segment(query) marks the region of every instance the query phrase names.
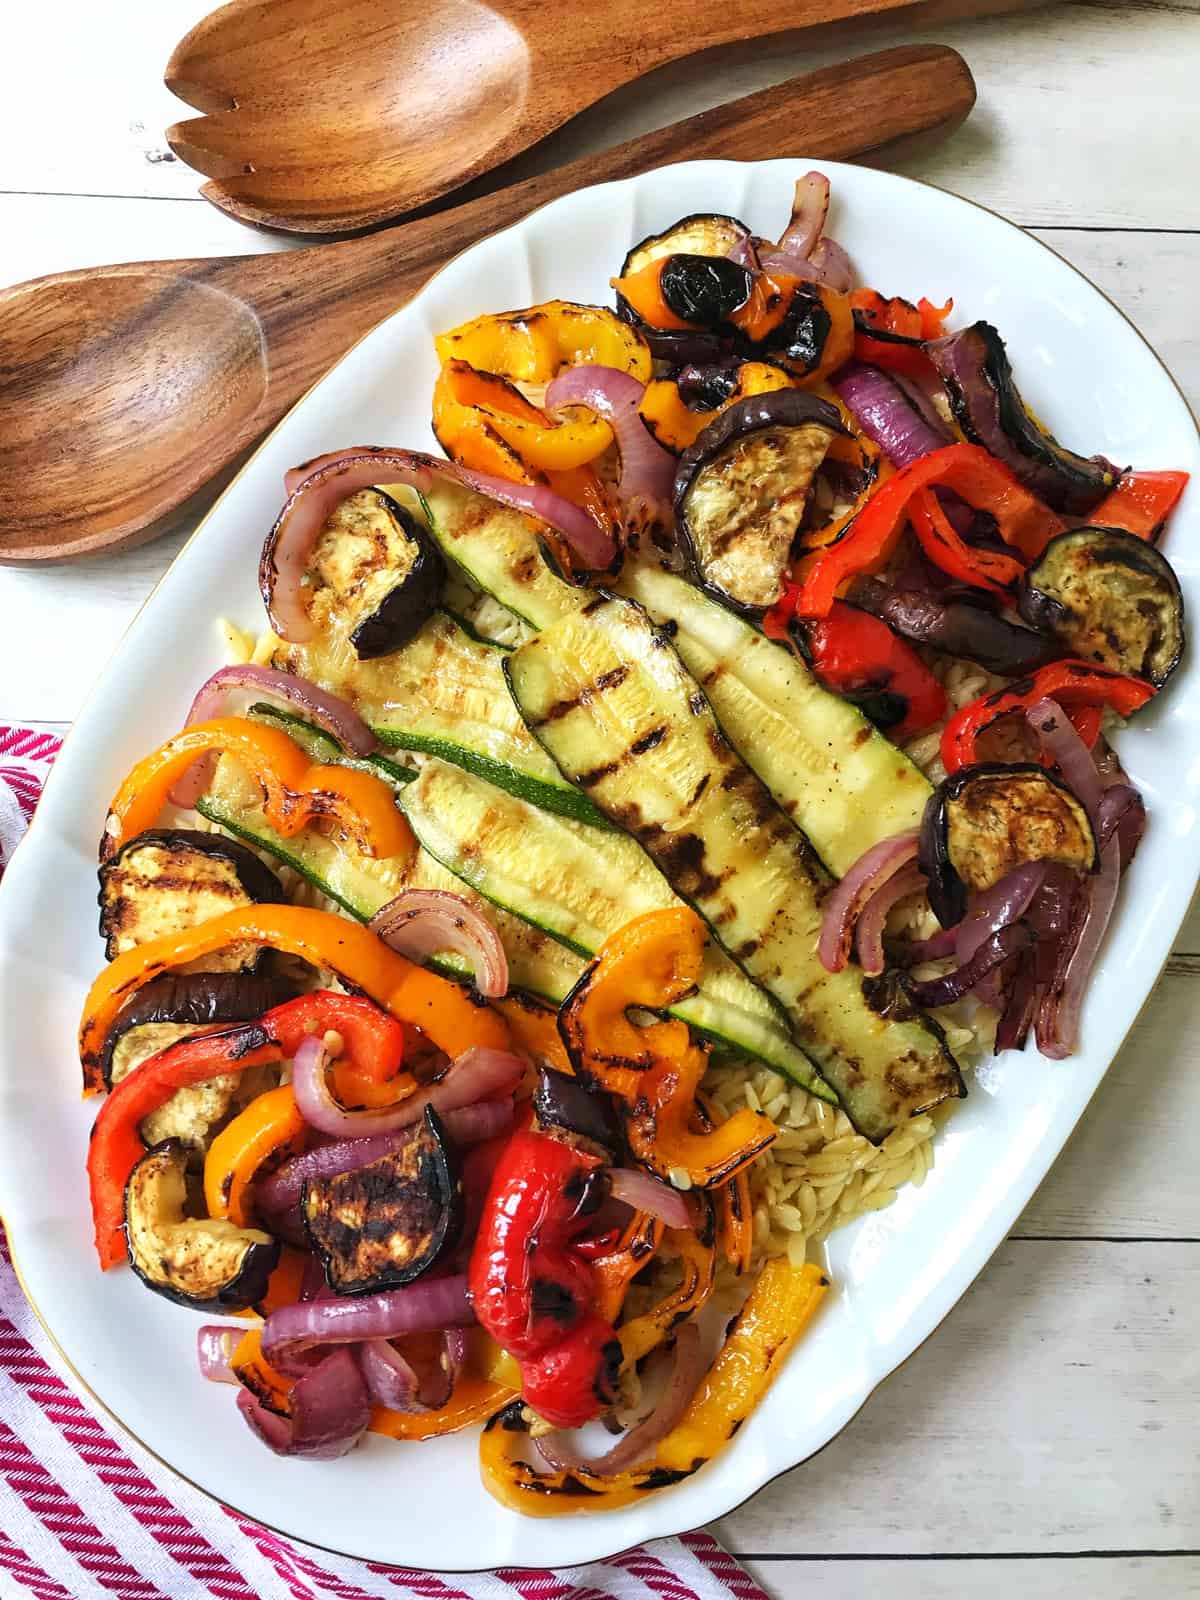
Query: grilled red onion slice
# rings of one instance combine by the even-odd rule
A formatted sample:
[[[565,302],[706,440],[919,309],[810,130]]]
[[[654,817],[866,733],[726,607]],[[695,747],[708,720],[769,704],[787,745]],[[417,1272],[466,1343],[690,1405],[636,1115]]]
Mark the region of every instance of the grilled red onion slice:
[[[1095,827],[1103,789],[1093,757],[1061,706],[1056,701],[1047,698],[1038,702],[1026,712],[1027,721],[1061,772],[1064,781],[1087,810]]]
[[[1064,941],[1055,977],[1039,1005],[1035,1025],[1038,1049],[1045,1055],[1059,1060],[1071,1055],[1077,1046],[1083,997],[1112,913],[1120,883],[1121,851],[1119,839],[1113,835],[1101,851],[1101,870],[1085,879],[1077,897],[1072,926]]]
[[[886,963],[883,946],[883,936],[888,915],[899,901],[925,888],[926,881],[925,875],[915,862],[910,862],[897,871],[877,889],[865,906],[858,920],[856,931],[856,944],[859,963],[866,975],[876,976],[884,972]]]
[[[334,1099],[326,1078],[327,1055],[321,1040],[314,1035],[301,1043],[292,1066],[293,1087],[300,1113],[312,1127],[341,1139],[393,1133],[422,1119],[427,1104],[440,1115],[512,1089],[525,1071],[525,1062],[509,1052],[474,1046],[457,1058],[440,1081],[407,1097],[399,1105],[378,1111],[347,1111]]]
[[[905,390],[883,371],[858,363],[850,363],[838,376],[833,386],[864,432],[898,469],[943,447],[951,439],[950,430],[933,428]]]
[[[1114,834],[1119,838],[1122,870],[1127,868],[1135,853],[1145,828],[1146,814],[1144,802],[1140,794],[1131,784],[1114,782],[1104,789],[1097,808],[1097,825],[1098,839],[1102,848]]]
[[[1026,862],[1017,867],[989,890],[976,897],[969,913],[955,929],[955,954],[961,965],[967,963],[988,938],[1005,927],[1021,918],[1041,889],[1046,876],[1046,862]]]
[[[313,1459],[333,1459],[347,1453],[358,1441],[369,1423],[371,1410],[367,1390],[352,1354],[344,1349],[331,1354],[299,1377],[290,1394],[291,1416],[282,1416],[265,1408],[248,1389],[240,1389],[237,1405],[250,1428],[275,1453],[282,1456],[298,1456]]]
[[[829,894],[824,904],[818,954],[822,965],[830,972],[842,971],[849,959],[855,924],[869,900],[899,869],[915,858],[918,846],[918,830],[908,830],[881,841],[864,853]]]
[[[649,1415],[601,1456],[589,1458],[573,1448],[563,1433],[545,1434],[535,1441],[537,1449],[548,1466],[555,1471],[585,1471],[593,1474],[608,1475],[633,1469],[649,1459],[660,1442],[679,1422],[698,1386],[705,1370],[705,1360],[698,1329],[693,1323],[686,1323],[677,1331],[674,1354],[674,1368],[661,1398]]]
[[[201,1374],[210,1381],[237,1384],[238,1380],[230,1365],[233,1353],[245,1332],[245,1328],[218,1324],[206,1324],[197,1331],[197,1352]]]
[[[264,1359],[284,1374],[306,1373],[312,1369],[302,1358],[314,1346],[353,1344],[372,1339],[388,1339],[411,1333],[437,1331],[453,1326],[468,1326],[474,1322],[464,1274],[450,1277],[424,1278],[403,1288],[367,1295],[322,1298],[279,1308],[268,1316],[262,1328],[261,1346]]]
[[[586,406],[610,423],[616,440],[621,463],[618,493],[623,506],[631,513],[646,512],[663,520],[670,515],[676,459],[652,437],[638,414],[645,387],[628,373],[600,365],[569,366],[551,382],[545,397],[546,407],[551,410],[574,404]]]
[[[778,242],[779,252],[803,258],[809,257],[821,236],[826,222],[830,200],[830,182],[824,175],[814,170],[806,174],[796,183],[789,223]]]
[[[501,997],[508,991],[508,961],[498,933],[480,910],[458,894],[443,890],[407,889],[372,916],[370,929],[393,949],[418,962],[438,951],[449,948],[471,961],[476,991],[487,999]]]
[[[302,582],[310,555],[324,526],[336,506],[353,493],[383,481],[407,484],[419,490],[428,489],[436,476],[444,477],[549,524],[565,537],[587,567],[599,569],[612,563],[616,543],[584,511],[543,485],[524,485],[465,469],[452,462],[417,452],[377,446],[361,446],[334,452],[308,463],[307,476],[291,484],[288,498],[264,544],[259,573],[260,589],[275,632],[290,642],[304,642],[312,637],[314,626],[308,614]]]
[[[687,1228],[692,1224],[687,1204],[682,1194],[649,1174],[629,1168],[617,1167],[610,1171],[610,1194],[613,1199],[625,1203],[637,1211],[645,1212],[673,1228]]]
[[[312,1178],[332,1176],[367,1165],[391,1153],[416,1135],[415,1128],[407,1127],[398,1131],[336,1141],[307,1151],[286,1161],[274,1172],[254,1185],[256,1202],[264,1212],[274,1215],[298,1203],[305,1182]],[[513,1101],[509,1098],[484,1101],[445,1113],[443,1124],[449,1137],[457,1146],[470,1146],[498,1136],[510,1129],[513,1119]]]
[[[1038,987],[1034,952],[1028,950],[1018,961],[1015,974],[1010,982],[996,1030],[995,1039],[996,1054],[1008,1049],[1023,1049],[1036,1013],[1038,1001]]]
[[[466,1359],[466,1335],[461,1328],[446,1329],[438,1362],[420,1372],[388,1339],[375,1339],[364,1342],[357,1350],[357,1359],[370,1396],[376,1403],[395,1411],[414,1413],[440,1409],[448,1403]]]
[[[247,690],[283,701],[334,737],[343,748],[358,756],[370,754],[378,743],[372,732],[347,702],[325,691],[304,678],[262,665],[244,664],[221,667],[200,688],[193,700],[184,726],[210,720],[220,714],[230,693],[237,690]],[[181,807],[192,807],[206,785],[212,757],[204,757],[193,764],[171,789],[170,802]]]
[[[935,1007],[952,1003],[962,998],[997,967],[1032,944],[1035,936],[1025,924],[1018,922],[1002,928],[986,937],[967,962],[943,976],[921,982],[910,982],[910,993],[917,1004],[923,1007]]]

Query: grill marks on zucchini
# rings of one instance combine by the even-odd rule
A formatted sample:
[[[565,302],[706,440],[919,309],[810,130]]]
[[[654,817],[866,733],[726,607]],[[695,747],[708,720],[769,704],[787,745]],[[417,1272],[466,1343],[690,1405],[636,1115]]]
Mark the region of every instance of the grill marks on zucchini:
[[[335,841],[310,827],[285,840],[273,830],[262,812],[260,789],[236,762],[222,756],[208,793],[197,803],[203,816],[294,870],[322,894],[335,901],[354,919],[365,924],[390,900],[406,888],[426,888],[456,892],[484,911],[499,933],[508,959],[511,984],[518,989],[557,1004],[568,994],[582,971],[582,962],[537,928],[497,910],[421,849],[408,862],[364,856],[347,841]],[[448,977],[469,982],[473,972],[456,952],[436,952],[428,964]]]
[[[542,813],[448,765],[431,761],[403,796],[402,807],[424,850],[493,904],[526,920],[579,956],[592,957],[608,936],[637,915],[679,903],[668,881],[634,841],[616,833],[603,834],[565,819]],[[715,1042],[756,1057],[823,1098],[830,1096],[801,1050],[796,1047],[777,1005],[741,972],[716,943],[709,944],[699,991],[674,1007],[672,1013]]]
[[[698,715],[709,704],[727,738],[815,849],[825,866],[839,878],[870,847],[893,834],[919,825],[932,788],[921,772],[850,703],[824,689],[795,653],[769,641],[755,628],[671,572],[642,567],[623,575],[621,589],[667,628],[680,659],[703,690],[692,708]]]
[[[565,782],[554,763],[528,733],[509,696],[502,671],[505,649],[472,636],[445,612],[436,612],[404,648],[378,661],[359,662],[346,639],[328,634],[307,645],[280,647],[273,662],[349,699],[385,746],[440,756],[535,804],[606,827],[605,820],[578,790]]]
[[[852,1120],[868,1138],[880,1139],[905,1118],[964,1092],[960,1074],[935,1025],[918,1014],[888,1020],[871,1007],[858,969],[828,974],[816,956],[823,895],[830,881],[807,841],[778,808],[763,784],[736,758],[706,702],[696,710],[696,687],[663,635],[637,604],[610,596],[585,615],[563,618],[514,652],[504,664],[513,694],[529,724],[569,777],[582,782],[591,774],[590,793],[598,805],[637,838],[679,894],[696,906],[726,950],[786,1007],[797,1040],[833,1085]],[[621,664],[630,669],[616,690],[596,694],[597,681]],[[644,754],[634,748],[650,731],[666,730]],[[573,698],[575,708],[547,722],[548,709]]]

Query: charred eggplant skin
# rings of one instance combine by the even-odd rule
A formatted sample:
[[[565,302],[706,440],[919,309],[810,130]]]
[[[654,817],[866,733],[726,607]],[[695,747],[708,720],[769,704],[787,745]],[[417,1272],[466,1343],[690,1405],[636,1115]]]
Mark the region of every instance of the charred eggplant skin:
[[[1186,644],[1184,604],[1178,579],[1168,561],[1156,547],[1124,529],[1084,526],[1063,532],[1052,539],[1022,581],[1017,606],[1026,621],[1055,635],[1071,654],[1144,679],[1161,688],[1178,666]]]
[[[376,494],[413,548],[411,563],[400,581],[391,589],[378,607],[354,627],[350,639],[360,660],[376,659],[400,649],[413,638],[437,606],[446,575],[445,559],[431,537],[415,518],[389,496],[377,490]]]
[[[280,1243],[258,1229],[239,1229],[226,1220],[215,1221],[184,1216],[186,1149],[172,1139],[152,1148],[139,1160],[127,1182],[125,1199],[127,1248],[132,1269],[151,1290],[176,1303],[201,1312],[226,1313],[243,1310],[261,1301],[280,1255]]]
[[[533,1098],[533,1109],[541,1127],[556,1127],[580,1136],[612,1153],[621,1147],[621,1133],[611,1101],[603,1092],[590,1089],[582,1078],[542,1066],[539,1070]]]
[[[720,602],[743,613],[758,614],[778,596],[752,592],[749,582],[734,588],[727,577],[722,582],[717,573],[718,562],[727,566],[734,529],[703,529],[697,507],[697,493],[707,474],[725,469],[734,450],[755,435],[810,428],[826,430],[830,436],[847,432],[838,412],[829,403],[805,390],[787,388],[749,397],[728,407],[704,428],[697,440],[680,458],[674,485],[674,502],[678,534],[686,560],[699,586]],[[756,541],[767,563],[783,572],[789,550],[768,551],[766,530],[747,521],[735,535],[753,558]],[[747,495],[739,497],[738,512],[753,514],[754,508]],[[773,495],[769,503],[759,508],[764,520],[776,509]]]
[[[280,903],[286,898],[278,878],[244,845],[223,835],[188,829],[147,830],[128,841],[99,867],[100,934],[106,943],[107,959],[159,932],[182,931],[221,911],[253,903]],[[138,868],[138,858],[144,854],[157,869],[152,874]]]
[[[991,671],[1006,677],[1024,677],[1065,654],[1060,643],[1046,631],[1036,631],[1016,625],[983,606],[964,599],[942,598],[921,590],[899,590],[870,577],[855,585],[852,602],[882,619],[901,636],[941,650],[950,655],[971,660]],[[1041,630],[1040,620],[1033,625]]]
[[[1080,871],[1095,871],[1099,864],[1099,846],[1086,808],[1067,786],[1040,765],[989,763],[964,767],[945,780],[928,800],[921,827],[918,860],[928,879],[929,904],[943,927],[954,927],[967,913],[969,892],[989,889],[1020,864],[1042,860],[1059,863]]]
[[[926,344],[925,348],[943,380],[955,417],[967,438],[984,446],[1013,470],[1019,480],[1056,510],[1073,515],[1086,515],[1115,484],[1118,470],[1102,458],[1084,458],[1063,446],[1039,426],[1026,407],[1017,388],[1003,341],[994,326],[981,320],[970,327]]]
[[[142,987],[118,1014],[105,1041],[101,1062],[106,1087],[111,1087],[112,1054],[122,1037],[134,1028],[165,1023],[183,1025],[199,1029],[225,1023],[250,1020],[298,995],[297,985],[280,978],[243,972],[197,973],[170,972]]]
[[[456,1153],[436,1112],[428,1106],[422,1124],[391,1154],[352,1171],[308,1181],[301,1197],[301,1211],[311,1244],[323,1264],[329,1284],[338,1294],[357,1295],[398,1287],[413,1281],[458,1241],[463,1219],[463,1186]]]

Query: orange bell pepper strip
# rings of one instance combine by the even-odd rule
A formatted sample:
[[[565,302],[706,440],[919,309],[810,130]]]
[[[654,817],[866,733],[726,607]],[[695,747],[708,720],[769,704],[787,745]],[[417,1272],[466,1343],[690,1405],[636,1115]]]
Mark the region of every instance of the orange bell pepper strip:
[[[307,1252],[288,1245],[282,1245],[279,1263],[270,1276],[264,1298],[255,1305],[254,1312],[264,1319],[281,1307],[299,1302],[306,1272],[311,1258]]]
[[[774,356],[784,367],[798,375],[804,388],[820,383],[851,359],[854,351],[855,328],[850,298],[831,288],[781,274],[773,275],[763,272],[756,275],[750,298],[729,320],[753,344],[770,346],[772,334],[783,325],[797,296],[812,304],[812,315],[823,314],[827,323],[815,361],[809,366],[779,353]]]
[[[664,1020],[639,1028],[627,1016],[630,1008],[661,1010],[694,990],[700,976],[707,934],[698,916],[683,906],[643,914],[608,938],[559,1013],[559,1027],[576,1070],[625,1102],[626,1133],[634,1156],[669,1182],[672,1171],[683,1168],[697,1188],[719,1184],[756,1159],[774,1140],[778,1131],[766,1117],[745,1107],[709,1134],[694,1133],[691,1128],[699,1085],[707,1064],[707,1051],[691,1044],[687,1025]]]
[[[651,375],[652,363],[649,348],[641,334],[609,309],[554,299],[524,310],[480,316],[436,338],[435,345],[441,364],[458,359],[479,370],[498,375],[515,383],[548,384],[564,366],[597,364],[617,368],[646,383]]]
[[[439,378],[457,403],[478,413],[527,466],[543,472],[581,467],[602,453],[612,443],[612,429],[604,419],[582,407],[574,408],[576,415],[555,420],[526,400],[510,383],[494,374],[479,372],[461,360],[453,360],[443,368]]]
[[[706,426],[731,406],[744,398],[797,386],[796,377],[779,366],[767,362],[745,361],[737,369],[736,383],[726,399],[718,406],[698,411],[689,409],[681,397],[677,381],[673,378],[654,379],[647,385],[639,409],[641,419],[658,442],[668,449],[680,454],[692,445]]]
[[[1061,520],[1026,489],[1005,466],[977,445],[957,443],[929,453],[899,470],[881,484],[839,540],[805,559],[798,570],[800,581],[795,606],[796,614],[809,617],[827,615],[842,585],[861,573],[878,570],[891,556],[903,532],[913,498],[919,491],[939,486],[952,489],[971,505],[993,514],[1003,539],[1028,561],[1034,560],[1052,536],[1063,529]]]
[[[514,993],[491,1003],[508,1024],[513,1048],[536,1065],[543,1063],[569,1075],[574,1071],[558,1030],[556,1010],[520,994]]]
[[[607,1321],[614,1324],[622,1309],[629,1286],[638,1273],[645,1267],[662,1242],[665,1229],[662,1222],[646,1213],[636,1213],[613,1249],[591,1260],[597,1312]]]
[[[580,506],[602,530],[611,535],[615,516],[604,489],[594,471],[585,464],[542,470],[517,449],[518,435],[501,427],[505,416],[531,433],[537,428],[548,434],[555,430],[550,418],[504,379],[493,374],[477,372],[462,361],[450,361],[442,370],[435,385],[433,405],[433,432],[447,454],[460,465],[525,484],[543,482],[556,493]],[[560,563],[570,572],[569,548],[556,535],[552,541]],[[475,399],[487,392],[487,409]],[[606,423],[607,440],[612,438]]]
[[[290,1395],[295,1380],[280,1373],[267,1362],[261,1351],[262,1328],[256,1327],[248,1330],[243,1336],[230,1359],[230,1366],[239,1382],[245,1387],[268,1409],[283,1415],[291,1415]]]
[[[1021,714],[1048,697],[1061,705],[1086,739],[1089,732],[1094,744],[1103,707],[1109,707],[1125,718],[1143,706],[1157,691],[1147,682],[1086,661],[1068,658],[1048,664],[1027,678],[1017,680],[962,707],[944,726],[941,741],[942,760],[948,775],[981,759],[977,746],[979,737],[1004,717]],[[1081,709],[1091,713],[1081,729],[1075,719]]]
[[[748,1173],[743,1170],[716,1192],[718,1245],[722,1254],[737,1274],[742,1274],[749,1266],[753,1249],[753,1214]]]
[[[490,1419],[516,1398],[519,1392],[510,1385],[468,1373],[460,1377],[448,1402],[437,1410],[414,1413],[401,1413],[379,1406],[373,1408],[368,1430],[398,1440],[421,1440],[445,1436]]]
[[[521,1457],[529,1426],[516,1402],[491,1419],[480,1439],[480,1467],[485,1488],[503,1505],[526,1515],[547,1517],[571,1512],[616,1509],[686,1478],[720,1453],[762,1400],[791,1349],[811,1321],[830,1285],[820,1268],[807,1264],[795,1269],[783,1258],[774,1258],[764,1266],[713,1363],[675,1427],[659,1443],[647,1461],[625,1472],[603,1475],[575,1467],[568,1471],[539,1471]]]
[[[1151,542],[1157,539],[1168,517],[1184,491],[1191,475],[1185,471],[1144,471],[1124,473],[1110,492],[1088,516],[1088,525],[1123,529]]]
[[[193,724],[135,764],[113,799],[101,845],[102,858],[107,859],[127,840],[154,825],[175,782],[203,755],[217,751],[235,756],[264,787],[266,817],[279,834],[291,838],[316,818],[327,818],[344,830],[366,856],[407,857],[416,849],[412,833],[396,806],[393,788],[375,775],[341,766],[314,764],[305,751],[280,729],[237,716]]]
[[[715,1282],[716,1254],[712,1213],[706,1217],[703,1234],[686,1229],[665,1230],[661,1248],[666,1256],[678,1258],[681,1265],[680,1283],[646,1312],[625,1322],[617,1332],[622,1348],[622,1365],[627,1368],[636,1365],[664,1342],[681,1322],[697,1315],[711,1297]]]
[[[214,1137],[205,1158],[203,1179],[206,1207],[211,1218],[227,1218],[240,1227],[253,1226],[251,1186],[257,1173],[271,1157],[301,1153],[309,1127],[297,1107],[293,1087],[287,1084],[260,1094]]]
[[[334,974],[401,1020],[418,1028],[452,1059],[474,1045],[502,1049],[509,1045],[508,1028],[495,1012],[474,1002],[464,988],[391,950],[368,929],[328,911],[286,905],[264,904],[237,908],[181,932],[148,941],[118,956],[96,979],[85,1002],[79,1037],[86,1089],[95,1092],[103,1083],[100,1067],[104,1043],[118,1011],[128,998],[154,977],[233,944],[247,943],[294,955]]]

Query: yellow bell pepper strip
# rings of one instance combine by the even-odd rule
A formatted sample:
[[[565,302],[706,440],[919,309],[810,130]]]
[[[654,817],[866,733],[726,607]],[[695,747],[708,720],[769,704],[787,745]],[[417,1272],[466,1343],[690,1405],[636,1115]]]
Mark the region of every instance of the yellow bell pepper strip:
[[[524,457],[497,427],[504,413],[516,424],[548,434],[554,431],[552,420],[505,380],[493,374],[477,372],[462,361],[450,361],[442,370],[435,385],[433,404],[433,432],[449,457],[460,465],[522,483],[544,482],[556,493],[580,506],[605,533],[611,535],[615,524],[613,508],[595,472],[585,464],[543,470]],[[570,573],[569,547],[563,539],[546,531],[560,565]],[[487,409],[477,401],[486,391]],[[601,450],[611,438],[611,429],[603,424],[608,433]]]
[[[284,837],[293,837],[315,818],[327,818],[344,830],[366,856],[406,858],[416,849],[412,833],[396,806],[393,788],[375,775],[341,766],[316,764],[282,729],[233,716],[195,724],[177,734],[135,765],[114,796],[101,846],[101,859],[108,859],[125,841],[153,826],[174,784],[198,758],[213,751],[229,754],[241,762],[263,786],[267,821]]]
[[[617,368],[645,383],[651,377],[652,363],[649,348],[642,336],[609,309],[555,299],[524,310],[478,317],[436,338],[437,357],[443,365],[456,358],[479,370],[500,375],[513,383],[548,384],[564,366],[597,364]]]
[[[794,610],[798,615],[810,617],[827,615],[842,585],[860,574],[875,571],[887,563],[903,532],[913,499],[922,490],[937,486],[951,488],[970,504],[994,515],[1001,537],[1026,560],[1034,560],[1051,537],[1062,529],[1063,523],[1013,476],[1010,470],[977,445],[958,443],[938,449],[900,469],[876,490],[840,539],[804,560],[798,570],[800,582]]]
[[[679,1258],[682,1270],[680,1283],[648,1311],[624,1323],[618,1331],[622,1352],[622,1367],[628,1368],[637,1364],[666,1341],[674,1327],[696,1315],[711,1297],[715,1280],[716,1254],[712,1214],[706,1216],[702,1232],[680,1229],[666,1230],[662,1247],[663,1254]]]
[[[206,1207],[211,1218],[227,1218],[240,1227],[253,1226],[251,1187],[256,1174],[270,1158],[300,1153],[309,1128],[299,1111],[290,1083],[260,1094],[213,1138],[205,1159],[203,1179]]]
[[[602,1476],[577,1467],[569,1471],[539,1471],[520,1457],[530,1429],[517,1401],[489,1421],[480,1441],[480,1467],[485,1487],[502,1505],[529,1516],[552,1516],[576,1511],[615,1509],[686,1478],[717,1456],[761,1401],[794,1344],[810,1322],[829,1287],[829,1281],[815,1265],[794,1268],[780,1257],[766,1262],[725,1341],[679,1423],[661,1440],[651,1461],[621,1473]]]
[[[504,1050],[510,1041],[506,1024],[493,1010],[474,1001],[463,987],[411,962],[385,944],[367,929],[331,912],[303,907],[264,904],[240,907],[180,932],[148,941],[118,956],[96,979],[85,1002],[79,1038],[86,1092],[95,1092],[104,1085],[100,1067],[105,1039],[123,1003],[152,978],[233,944],[247,943],[290,954],[337,975],[344,983],[364,993],[397,1018],[420,1029],[439,1048],[453,1059],[474,1045]]]
[[[627,1136],[633,1156],[669,1182],[672,1171],[684,1169],[695,1187],[704,1188],[723,1182],[756,1159],[774,1140],[778,1131],[766,1117],[745,1107],[709,1134],[697,1134],[690,1127],[698,1089],[707,1064],[707,1050],[692,1045],[685,1023],[665,1020],[640,1028],[628,1019],[629,1008],[661,1010],[694,990],[701,974],[706,933],[698,916],[683,906],[651,912],[632,920],[605,942],[560,1011],[559,1027],[576,1069],[623,1102]]]
[[[753,1245],[753,1214],[748,1174],[744,1170],[716,1191],[717,1223],[717,1236],[720,1252],[739,1275],[749,1267]]]
[[[1188,483],[1190,474],[1185,471],[1143,471],[1124,473],[1114,487],[1088,517],[1089,526],[1122,528],[1152,543],[1157,539],[1167,519]]]
[[[675,453],[681,453],[693,444],[705,427],[730,406],[747,397],[797,386],[794,375],[769,362],[745,361],[736,370],[736,379],[726,399],[715,407],[694,411],[684,403],[676,378],[653,379],[646,387],[639,409],[641,419],[658,442]]]
[[[772,1258],[764,1264],[753,1288],[708,1373],[678,1425],[659,1443],[655,1464],[670,1471],[693,1472],[718,1453],[762,1399],[792,1347],[811,1320],[828,1289],[829,1281],[821,1269],[809,1263],[795,1269],[785,1258]]]
[[[539,471],[554,471],[584,466],[612,444],[612,429],[605,420],[585,408],[574,408],[574,416],[554,420],[528,401],[507,380],[495,374],[477,371],[462,360],[453,360],[442,369],[439,379],[455,402],[478,413],[528,466]]]

